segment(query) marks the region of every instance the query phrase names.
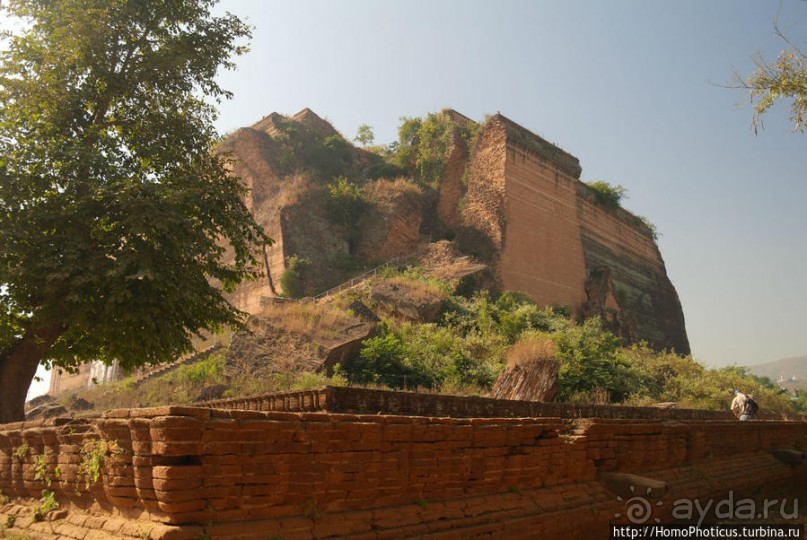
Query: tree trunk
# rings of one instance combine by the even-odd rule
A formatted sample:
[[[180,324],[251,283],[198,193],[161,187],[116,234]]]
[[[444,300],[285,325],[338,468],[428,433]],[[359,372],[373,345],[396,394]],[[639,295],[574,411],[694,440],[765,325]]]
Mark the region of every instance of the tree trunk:
[[[37,370],[38,366],[63,331],[61,324],[56,323],[43,328],[32,328],[22,338],[8,353],[0,356],[0,424],[12,422],[23,421],[25,417],[24,406],[28,390]]]

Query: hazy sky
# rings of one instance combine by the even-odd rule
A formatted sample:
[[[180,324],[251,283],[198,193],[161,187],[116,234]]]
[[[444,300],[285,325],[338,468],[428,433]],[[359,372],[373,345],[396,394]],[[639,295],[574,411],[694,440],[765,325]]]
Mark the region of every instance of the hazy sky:
[[[774,34],[775,19],[794,42],[807,48],[807,0],[642,1],[414,0],[223,0],[219,7],[245,18],[255,27],[250,52],[238,60],[239,70],[221,74],[222,84],[236,95],[221,106],[220,130],[225,131],[252,124],[273,111],[290,114],[309,106],[351,139],[360,123],[372,125],[379,144],[393,141],[401,116],[420,116],[449,106],[478,121],[488,114],[500,112],[580,158],[584,180],[605,180],[628,188],[629,198],[623,206],[654,221],[662,235],[659,242],[670,278],[679,292],[694,356],[709,365],[754,364],[807,353],[807,134],[793,133],[786,106],[779,106],[765,117],[765,129],[754,136],[746,93],[721,87],[732,82],[735,71],[746,76],[753,70],[752,57],[759,52],[772,61],[786,44]]]

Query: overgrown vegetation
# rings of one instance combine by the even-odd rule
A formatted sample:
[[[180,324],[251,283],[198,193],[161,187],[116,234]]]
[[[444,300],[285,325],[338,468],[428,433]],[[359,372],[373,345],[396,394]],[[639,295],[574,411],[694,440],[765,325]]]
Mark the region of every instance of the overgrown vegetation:
[[[299,298],[304,295],[303,282],[303,273],[308,263],[307,259],[295,256],[287,257],[286,264],[286,268],[281,276],[280,281],[283,296],[291,298]]]
[[[164,375],[135,384],[132,377],[110,385],[103,385],[80,391],[80,396],[94,404],[94,410],[99,411],[115,408],[146,407],[173,404],[186,404],[210,398],[204,398],[205,390],[214,387],[222,388],[221,398],[255,395],[263,393],[293,391],[316,387],[347,385],[347,380],[337,373],[331,376],[317,373],[271,373],[257,378],[251,373],[228,373],[226,369],[225,352],[219,351],[196,363],[180,367]],[[97,449],[103,451],[103,447],[88,448],[82,456],[82,461],[91,479],[96,477],[95,471],[99,471]],[[73,392],[60,397],[60,402],[67,404]],[[328,315],[320,328],[329,328]],[[306,322],[306,327],[310,328],[317,323]],[[81,478],[86,480],[86,475],[82,473]]]
[[[334,177],[348,174],[352,164],[352,155],[350,143],[341,136],[337,134],[327,136],[315,129],[310,129],[294,120],[282,118],[277,121],[278,132],[273,136],[280,144],[280,165],[288,172],[305,170],[322,182],[327,182]]]
[[[440,184],[445,172],[448,146],[455,129],[461,141],[471,147],[479,129],[479,125],[473,122],[460,124],[452,120],[448,113],[442,112],[429,114],[424,118],[402,118],[398,142],[392,146],[390,162],[398,167],[423,186],[435,188]]]
[[[620,185],[613,185],[604,181],[585,182],[591,190],[591,192],[599,203],[609,208],[615,209],[620,207],[622,202],[627,196],[627,189]]]
[[[123,451],[116,441],[104,439],[98,439],[96,440],[89,440],[85,442],[80,451],[81,459],[78,469],[76,482],[78,487],[83,478],[84,484],[85,489],[89,489],[99,481],[105,463],[107,458],[113,455],[122,453]]]
[[[367,198],[358,185],[350,181],[344,176],[335,177],[327,186],[328,197],[325,204],[328,217],[335,226],[341,229],[348,241],[349,252],[352,253],[359,239],[360,233],[359,223],[368,205]]]
[[[47,514],[59,508],[59,504],[55,497],[55,493],[48,490],[43,490],[42,493],[39,504],[33,509],[33,522],[42,522]]]
[[[20,463],[24,462],[25,458],[29,455],[30,451],[30,447],[27,443],[23,443],[15,449],[13,453]]]
[[[261,376],[226,374],[224,352],[136,386],[128,382],[118,383],[113,403],[100,401],[99,406],[146,406],[197,401],[205,388],[217,385],[228,386],[223,398],[346,384],[485,396],[507,363],[541,361],[557,363],[559,376],[557,401],[577,403],[607,403],[643,406],[674,401],[679,407],[727,410],[736,387],[753,395],[765,411],[792,414],[807,409],[807,394],[793,399],[766,378],[755,377],[737,365],[711,370],[687,356],[654,350],[644,343],[627,347],[595,318],[576,323],[566,307],[541,308],[523,294],[508,292],[495,296],[483,290],[468,297],[453,294],[446,283],[431,278],[420,268],[385,271],[379,278],[408,291],[421,287],[425,298],[439,295],[445,306],[435,323],[406,322],[373,304],[374,281],[370,281],[326,305],[311,303],[278,304],[268,307],[262,316],[289,332],[324,338],[337,336],[357,320],[345,307],[355,300],[361,300],[382,316],[376,335],[364,341],[357,357],[334,369],[331,376],[314,373],[268,373]],[[97,478],[98,460],[88,458],[84,477]],[[25,460],[30,451],[24,444],[14,451],[18,459]]]
[[[542,351],[521,351],[557,360],[560,368],[558,401],[585,403],[604,403],[646,405],[662,402],[676,402],[681,408],[728,409],[735,388],[741,388],[754,396],[765,410],[783,413],[796,413],[797,405],[770,381],[752,376],[743,368],[734,366],[711,370],[687,356],[655,351],[645,344],[625,347],[619,338],[604,329],[598,317],[580,323],[574,322],[562,308],[540,308],[523,295],[508,292],[496,297],[480,291],[470,298],[451,296],[439,321],[429,324],[382,322],[378,335],[365,341],[357,359],[345,368],[347,378],[354,384],[377,384],[392,388],[423,389],[442,392],[484,394],[503,370],[508,356],[518,355],[525,341],[531,341],[533,349],[539,344]]]
[[[34,466],[34,476],[35,480],[39,480],[45,483],[45,484],[49,489],[52,484],[53,480],[59,480],[61,476],[61,471],[60,466],[56,465],[53,469],[53,474],[50,473],[47,457],[45,454],[41,454],[35,459]]]

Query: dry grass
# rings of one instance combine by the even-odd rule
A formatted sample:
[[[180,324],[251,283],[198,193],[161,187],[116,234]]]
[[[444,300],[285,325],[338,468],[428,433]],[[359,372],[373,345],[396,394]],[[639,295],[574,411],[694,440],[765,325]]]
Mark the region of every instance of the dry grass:
[[[281,185],[281,190],[277,199],[277,207],[282,208],[298,204],[305,199],[315,193],[324,194],[323,188],[307,174],[297,173],[284,178]]]
[[[445,298],[445,294],[440,288],[435,285],[422,281],[399,276],[395,276],[382,280],[390,287],[396,289],[405,297],[408,302],[419,303],[425,303]]]
[[[318,304],[311,302],[301,303],[290,302],[286,303],[276,303],[265,307],[261,315],[286,331],[309,336],[313,338],[321,338],[332,339],[337,337],[348,328],[359,322],[355,317],[345,310],[333,304]]]
[[[423,189],[407,178],[403,177],[399,177],[395,179],[380,179],[370,183],[365,188],[366,194],[372,199],[385,199],[397,195],[406,195],[416,197],[422,196]]]
[[[517,366],[526,367],[548,361],[556,362],[555,357],[557,351],[555,342],[548,335],[538,334],[527,334],[514,344],[509,350],[507,354],[507,367],[513,367]]]

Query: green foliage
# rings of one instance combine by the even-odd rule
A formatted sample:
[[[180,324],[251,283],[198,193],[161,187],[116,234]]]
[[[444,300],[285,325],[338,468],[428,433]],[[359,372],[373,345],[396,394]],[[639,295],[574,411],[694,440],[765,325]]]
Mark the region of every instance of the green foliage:
[[[300,391],[319,388],[326,386],[347,386],[349,383],[341,371],[341,369],[337,363],[333,371],[333,376],[329,376],[319,373],[313,373],[309,372],[301,374],[291,386],[291,390]]]
[[[352,153],[350,144],[342,137],[337,134],[326,136],[317,130],[311,129],[291,119],[278,119],[277,124],[279,131],[273,136],[280,144],[280,164],[288,172],[299,170],[306,170],[323,183],[333,177],[346,174],[352,165]]]
[[[359,187],[344,176],[340,176],[333,179],[328,185],[328,197],[325,204],[328,215],[331,222],[345,230],[351,253],[360,236],[359,223],[368,205],[368,201]]]
[[[326,209],[331,220],[336,224],[344,226],[348,226],[358,220],[367,203],[364,195],[361,190],[355,183],[351,182],[344,176],[340,176],[333,179],[327,186],[329,196],[326,202]]]
[[[590,188],[596,199],[599,203],[607,207],[615,209],[619,207],[623,199],[627,197],[627,190],[623,186],[617,185],[613,185],[604,181],[597,181],[593,182],[586,182],[586,185]]]
[[[377,164],[376,164],[367,169],[366,175],[369,180],[374,180],[382,178],[392,179],[406,175],[406,171],[392,163],[382,162]]]
[[[206,359],[192,364],[180,366],[170,377],[179,385],[185,385],[198,386],[217,383],[221,381],[223,374],[225,362],[225,357],[223,353],[210,354]]]
[[[286,268],[281,276],[280,281],[283,293],[283,296],[291,298],[300,298],[304,296],[305,292],[303,288],[303,273],[308,263],[307,259],[295,256],[287,257],[286,264]]]
[[[123,451],[116,441],[104,439],[86,441],[80,451],[81,459],[77,473],[77,487],[82,477],[84,480],[84,486],[86,490],[98,482],[106,460],[109,456],[122,453]]]
[[[24,462],[26,457],[30,454],[30,447],[27,443],[23,443],[15,449],[13,453],[20,463]]]
[[[356,135],[353,140],[359,143],[363,146],[371,145],[374,141],[374,134],[371,127],[367,124],[363,124],[358,127]]]
[[[790,118],[794,124],[794,129],[803,133],[807,128],[807,55],[789,42],[777,28],[777,33],[792,47],[781,51],[775,63],[771,64],[761,57],[755,58],[756,71],[744,81],[739,79],[740,87],[749,90],[754,109],[753,126],[755,131],[762,126],[762,116],[778,101],[784,99],[791,99]]]
[[[92,359],[117,360],[124,369],[169,360],[191,349],[191,338],[198,332],[241,323],[241,314],[222,297],[214,282],[228,290],[254,274],[255,252],[268,240],[241,200],[246,190],[229,174],[225,158],[211,151],[218,139],[213,126],[217,114],[210,102],[231,96],[216,83],[218,69],[235,67],[229,58],[247,50],[237,43],[250,35],[250,28],[233,15],[213,16],[214,0],[173,0],[104,2],[18,0],[4,6],[4,14],[27,19],[0,55],[0,252],[0,365],[24,342],[42,342],[47,361],[64,368]],[[2,395],[0,419],[10,405]],[[28,381],[19,381],[23,400]]]
[[[592,394],[603,389],[609,393],[609,401],[623,401],[633,388],[636,377],[629,364],[619,355],[621,340],[609,332],[605,331],[599,318],[587,319],[581,326],[570,324],[560,331],[553,334],[560,360],[559,401],[574,401],[575,396]]]
[[[6,518],[5,525],[6,528],[12,528],[15,526],[18,515],[16,514],[8,514]]]
[[[798,390],[792,400],[793,405],[796,410],[802,414],[807,413],[807,391]]]
[[[445,170],[447,149],[454,126],[447,115],[442,113],[432,113],[423,118],[402,118],[402,123],[399,129],[399,142],[394,155],[393,163],[405,171],[417,181],[425,185],[436,186],[442,180]]]
[[[521,305],[507,305],[513,297],[507,296],[501,309],[484,293],[470,299],[450,297],[440,322],[425,324],[408,323],[382,326],[381,334],[364,342],[359,358],[346,368],[352,382],[382,384],[393,387],[449,389],[475,392],[471,389],[489,388],[503,367],[508,340],[499,322],[499,316],[518,310]],[[411,275],[417,275],[417,269],[409,269]],[[531,328],[530,323],[524,323],[523,328]]]
[[[33,522],[35,523],[43,521],[46,515],[59,508],[59,504],[55,497],[55,493],[48,490],[43,490],[39,505],[36,506],[33,510]]]
[[[53,478],[48,471],[47,455],[41,454],[34,460],[34,476],[35,480],[40,480],[44,482],[48,488],[51,486]],[[57,465],[54,472],[54,476],[57,480],[60,475],[60,470]]]
[[[407,374],[410,386],[417,380],[421,383],[423,378],[406,364],[405,356],[406,350],[401,339],[387,328],[383,328],[381,335],[370,338],[364,341],[358,358],[353,363],[351,367],[351,375],[356,382],[382,384],[395,388],[405,387]]]
[[[753,394],[764,410],[792,414],[797,406],[769,381],[749,375],[745,370],[736,366],[718,369],[708,369],[688,356],[651,350],[646,344],[625,348],[618,337],[605,330],[597,317],[578,324],[557,309],[539,307],[522,293],[506,292],[495,298],[483,290],[470,298],[450,296],[438,323],[382,323],[380,334],[364,342],[358,359],[345,366],[345,374],[352,383],[385,385],[394,388],[427,388],[442,391],[485,392],[504,368],[507,354],[513,344],[534,333],[540,341],[553,341],[554,356],[559,363],[559,401],[594,403],[623,403],[646,405],[661,402],[676,402],[682,407],[726,410],[737,387]],[[807,408],[807,397],[801,397],[799,402]],[[410,276],[417,276],[417,269],[409,269]]]
[[[622,355],[637,375],[628,402],[634,403],[661,402],[676,402],[682,407],[718,410],[727,410],[734,396],[734,390],[738,388],[753,396],[764,411],[789,414],[796,412],[796,408],[787,395],[769,380],[751,375],[743,367],[731,366],[715,369],[710,369],[697,362],[690,356],[679,356],[673,353],[653,351],[644,343],[622,350]]]
[[[658,240],[661,235],[656,225],[646,217],[642,216],[635,216],[636,220],[641,224],[648,228],[653,239]]]

